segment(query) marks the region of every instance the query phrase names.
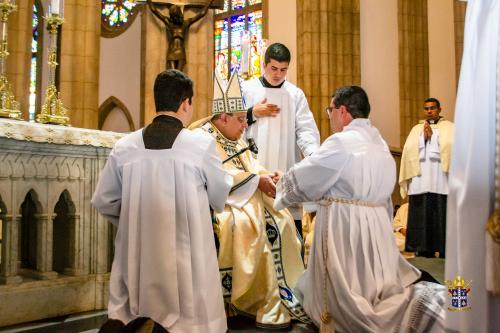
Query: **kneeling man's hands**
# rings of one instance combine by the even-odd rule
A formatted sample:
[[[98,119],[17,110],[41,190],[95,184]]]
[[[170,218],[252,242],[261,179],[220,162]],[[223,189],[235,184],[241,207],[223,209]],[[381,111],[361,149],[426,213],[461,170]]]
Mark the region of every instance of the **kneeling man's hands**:
[[[276,184],[277,184],[280,179],[283,175],[283,172],[282,172],[278,170],[277,170],[275,171],[274,172],[274,173],[272,177],[272,179],[275,185]]]
[[[273,176],[274,178],[275,174],[262,174],[260,176],[258,188],[265,194],[273,198],[275,197],[276,193],[276,186],[274,181],[273,180]]]

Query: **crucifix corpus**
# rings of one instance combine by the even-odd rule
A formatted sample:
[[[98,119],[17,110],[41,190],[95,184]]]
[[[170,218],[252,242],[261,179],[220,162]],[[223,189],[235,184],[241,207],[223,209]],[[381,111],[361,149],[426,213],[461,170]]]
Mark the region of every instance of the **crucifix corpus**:
[[[223,1],[218,0],[196,1],[175,1],[163,2],[147,0],[148,7],[157,18],[164,23],[166,29],[167,45],[166,69],[177,69],[182,71],[186,62],[186,52],[184,43],[187,37],[190,26],[204,17],[207,13],[209,8],[223,8]],[[186,19],[184,17],[183,8],[202,8],[201,11],[194,16]],[[165,6],[168,10],[168,15],[163,14],[159,9]]]

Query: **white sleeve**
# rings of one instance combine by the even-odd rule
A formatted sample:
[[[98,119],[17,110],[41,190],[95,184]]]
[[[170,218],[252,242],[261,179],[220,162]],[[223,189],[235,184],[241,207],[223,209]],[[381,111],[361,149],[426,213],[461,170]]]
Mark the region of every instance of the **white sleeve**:
[[[230,193],[228,199],[226,203],[236,208],[241,209],[255,193],[258,187],[260,176],[255,174],[247,180],[244,184],[232,189]]]
[[[203,159],[203,171],[206,182],[207,193],[210,205],[216,212],[221,212],[224,208],[228,195],[233,183],[232,177],[223,169],[222,163],[216,150],[216,143],[214,139],[210,137],[211,141],[208,146]]]
[[[320,144],[320,137],[319,132],[312,113],[309,108],[306,98],[302,90],[299,89],[296,107],[296,124],[295,131],[297,144],[304,156],[309,156],[319,148]]]
[[[112,150],[102,171],[95,191],[91,201],[91,203],[96,209],[100,213],[112,223],[118,225],[121,207],[122,193],[122,177],[121,170],[119,169],[114,150]]]
[[[328,144],[324,145],[317,151],[292,167],[280,180],[277,185],[274,208],[278,210],[288,207],[296,203],[311,201],[312,202],[319,200],[332,188],[339,179],[342,172],[349,158],[349,154],[343,147],[338,140],[333,139]]]

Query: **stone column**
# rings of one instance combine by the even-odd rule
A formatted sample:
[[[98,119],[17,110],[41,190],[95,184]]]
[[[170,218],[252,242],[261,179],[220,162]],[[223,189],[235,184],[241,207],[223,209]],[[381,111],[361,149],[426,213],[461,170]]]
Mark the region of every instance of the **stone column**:
[[[304,91],[319,128],[322,140],[330,135],[329,121],[324,109],[329,105],[333,91],[342,85],[355,84],[359,85],[361,80],[360,73],[360,40],[359,36],[360,22],[359,0],[331,0],[327,1],[311,0],[297,0],[297,47],[298,51],[297,60],[298,65],[297,70],[298,75],[297,80],[298,85]]]
[[[65,267],[64,274],[69,275],[75,276],[84,274],[84,270],[83,266],[84,258],[83,256],[84,252],[83,246],[84,244],[82,224],[80,218],[80,214],[76,214],[72,215],[68,215],[68,222],[70,226],[69,238],[71,242],[69,249],[69,255],[70,267]]]
[[[0,284],[16,284],[21,282],[22,278],[17,275],[18,249],[18,240],[19,224],[21,220],[21,215],[14,216],[10,215],[2,215],[2,222],[2,255],[0,268]]]
[[[8,29],[8,50],[10,54],[7,60],[6,70],[8,79],[12,86],[12,91],[16,100],[20,103],[20,107],[23,115],[23,119],[28,120],[30,75],[31,63],[31,43],[32,33],[31,29],[32,23],[32,11],[33,1],[16,1],[18,9],[9,16]]]
[[[427,0],[398,0],[399,51],[399,73],[401,125],[400,138],[401,145],[403,145],[411,129],[422,117],[422,113],[423,101],[429,96],[429,61],[428,38]]]
[[[456,71],[456,78],[457,78],[456,82],[458,87],[463,50],[464,37],[465,19],[465,15],[467,6],[467,2],[462,1],[458,0],[454,0],[454,19],[455,41],[455,49]]]
[[[65,21],[62,27],[60,58],[60,90],[62,102],[70,109],[71,125],[75,127],[98,128],[98,94],[99,66],[101,3],[93,0],[84,0],[72,1],[65,1],[64,8]]]
[[[43,279],[53,279],[58,276],[57,272],[52,271],[53,249],[53,221],[52,216],[45,214],[35,214],[34,216],[37,221],[37,261],[36,265],[37,270],[33,273],[36,278]]]

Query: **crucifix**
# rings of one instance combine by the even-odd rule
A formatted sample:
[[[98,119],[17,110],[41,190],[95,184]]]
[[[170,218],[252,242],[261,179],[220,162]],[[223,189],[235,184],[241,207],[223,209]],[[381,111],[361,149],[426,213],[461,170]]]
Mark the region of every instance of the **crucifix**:
[[[223,9],[223,1],[219,0],[195,1],[183,0],[185,1],[175,1],[163,2],[147,0],[148,7],[157,18],[164,24],[166,29],[167,45],[166,69],[177,69],[182,71],[186,62],[186,52],[184,43],[191,25],[203,18],[207,13],[209,8],[214,8]],[[187,8],[202,8],[201,11],[194,16],[186,19],[183,12],[182,7]],[[168,8],[168,16],[160,11],[161,6]]]

